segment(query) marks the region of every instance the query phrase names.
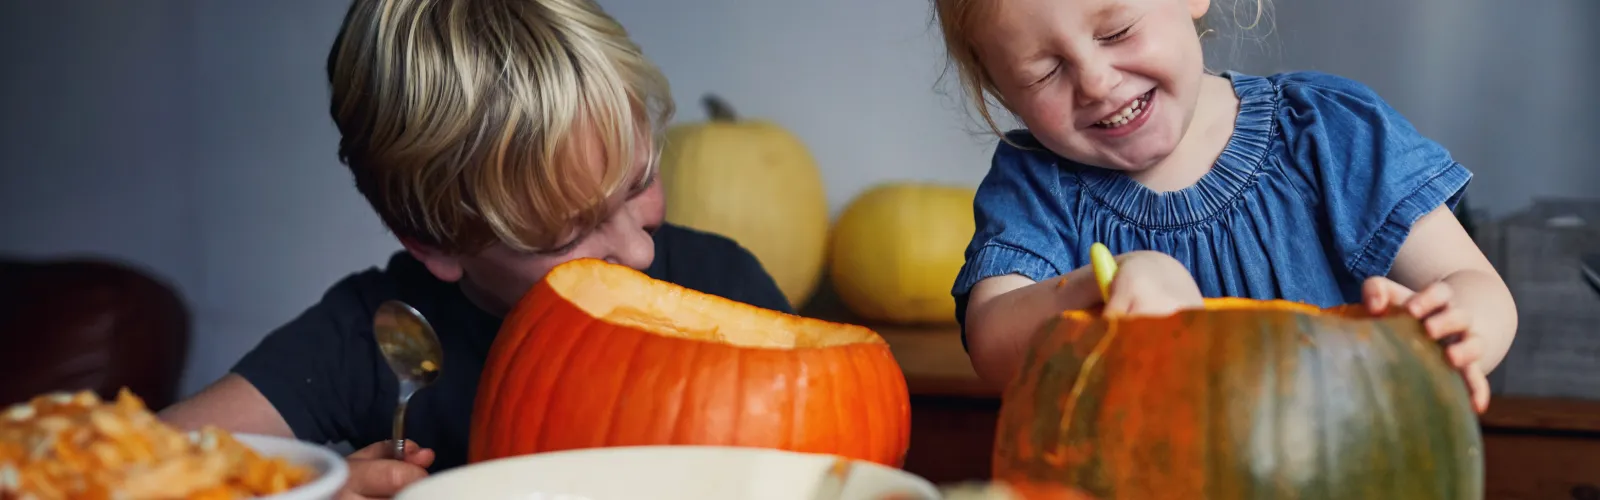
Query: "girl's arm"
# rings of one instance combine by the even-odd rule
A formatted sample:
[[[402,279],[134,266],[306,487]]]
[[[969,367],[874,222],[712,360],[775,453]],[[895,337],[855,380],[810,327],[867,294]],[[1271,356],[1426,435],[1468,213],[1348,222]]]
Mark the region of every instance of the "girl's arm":
[[[1090,307],[1100,301],[1091,268],[1085,266],[1058,277],[1039,282],[1014,274],[986,278],[976,283],[969,296],[965,321],[969,355],[978,376],[996,390],[1004,387],[1020,365],[1033,336],[1049,318],[1063,311]]]
[[[1018,370],[1034,338],[1048,319],[1066,310],[1083,309],[1103,303],[1091,266],[1084,266],[1058,277],[1038,282],[1016,275],[996,276],[979,281],[969,294],[966,323],[969,356],[978,375],[992,387],[1003,388]],[[1201,306],[1202,296],[1191,274],[1182,264],[1166,254],[1152,251],[1136,251],[1117,255],[1118,271],[1109,286],[1109,296],[1104,302],[1103,314],[1169,314],[1181,308]]]
[[[1395,282],[1425,295],[1427,288],[1436,283],[1446,283],[1445,306],[1466,321],[1464,340],[1456,345],[1466,350],[1481,349],[1478,353],[1451,353],[1452,358],[1464,355],[1477,358],[1476,363],[1483,373],[1491,372],[1504,358],[1514,338],[1518,324],[1518,316],[1513,298],[1508,288],[1492,265],[1450,211],[1440,206],[1417,221],[1399,250],[1388,277]],[[1454,326],[1429,324],[1429,331]]]

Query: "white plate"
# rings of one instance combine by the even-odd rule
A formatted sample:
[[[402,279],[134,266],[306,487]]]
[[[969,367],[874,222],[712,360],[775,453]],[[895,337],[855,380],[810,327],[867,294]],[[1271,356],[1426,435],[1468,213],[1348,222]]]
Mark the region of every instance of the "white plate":
[[[834,457],[761,448],[713,446],[638,446],[598,448],[534,454],[488,461],[452,469],[419,481],[400,492],[398,500],[808,500],[827,468],[833,464]],[[877,500],[886,494],[899,492],[919,494],[926,498],[938,498],[936,488],[926,480],[903,470],[857,460],[845,485],[843,500]]]
[[[348,478],[348,467],[343,457],[328,448],[307,442],[271,436],[248,434],[234,434],[236,439],[264,456],[281,457],[293,463],[309,466],[315,471],[316,477],[310,482],[299,487],[283,493],[260,498],[264,500],[331,500]]]

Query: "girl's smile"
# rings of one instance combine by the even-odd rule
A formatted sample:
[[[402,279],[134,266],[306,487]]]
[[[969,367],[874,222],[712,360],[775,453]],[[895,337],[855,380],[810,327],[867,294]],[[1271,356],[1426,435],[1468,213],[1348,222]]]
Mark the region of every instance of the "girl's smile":
[[[1093,123],[1091,127],[1098,136],[1107,139],[1124,137],[1137,131],[1148,119],[1154,112],[1154,103],[1155,91],[1153,89],[1133,99],[1118,110]]]
[[[1191,134],[1216,122],[1230,121],[1228,116],[1197,116],[1197,104],[1206,86],[1216,86],[1220,80],[1206,75],[1194,22],[1209,9],[1209,0],[1008,0],[990,5],[982,17],[987,23],[973,33],[972,48],[992,80],[992,89],[1040,143],[1062,157],[1087,166],[1123,171],[1145,183],[1170,184],[1168,177],[1189,177],[1188,170],[1204,171],[1214,159],[1204,157],[1205,149],[1220,149],[1220,145],[1187,144]]]

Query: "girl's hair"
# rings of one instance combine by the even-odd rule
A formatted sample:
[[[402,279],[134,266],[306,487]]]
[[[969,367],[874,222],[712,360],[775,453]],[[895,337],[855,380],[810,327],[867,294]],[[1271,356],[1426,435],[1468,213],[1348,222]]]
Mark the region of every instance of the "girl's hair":
[[[947,72],[951,69],[955,70],[968,103],[992,133],[1004,138],[1003,131],[996,121],[992,110],[994,106],[1009,110],[1009,106],[1004,101],[978,57],[976,49],[971,41],[973,32],[988,20],[999,0],[933,0],[935,17],[942,34],[948,58]],[[1209,28],[1211,18],[1223,17],[1243,30],[1250,30],[1269,23],[1271,0],[1213,0],[1213,6],[1206,17],[1195,22],[1197,34],[1202,37],[1215,31]],[[1225,9],[1217,9],[1219,3],[1231,4]]]
[[[353,172],[356,185],[395,235],[453,253],[473,253],[497,242],[524,252],[555,248],[576,229],[597,226],[608,214],[606,200],[632,180],[648,176],[638,168],[652,168],[663,128],[674,112],[667,80],[630,39],[624,29],[591,0],[354,0],[329,54],[327,71],[332,90],[330,112],[341,134],[339,157]]]

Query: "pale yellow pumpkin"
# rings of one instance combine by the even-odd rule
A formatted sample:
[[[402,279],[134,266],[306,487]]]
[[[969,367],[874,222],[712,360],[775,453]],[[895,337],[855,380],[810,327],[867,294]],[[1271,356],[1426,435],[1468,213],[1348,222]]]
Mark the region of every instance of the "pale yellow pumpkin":
[[[855,314],[873,321],[901,324],[954,323],[954,301],[949,292],[964,261],[964,251],[974,233],[973,204],[975,188],[921,183],[892,183],[873,187],[856,198],[846,207],[833,227],[830,249],[829,277],[842,302]]]
[[[791,305],[798,308],[813,294],[822,275],[827,244],[829,214],[823,181],[814,158],[799,138],[771,120],[738,118],[724,102],[712,95],[703,100],[709,115],[708,121],[675,125],[668,130],[661,162],[661,178],[666,204],[666,221],[728,237],[752,252],[771,275]]]

